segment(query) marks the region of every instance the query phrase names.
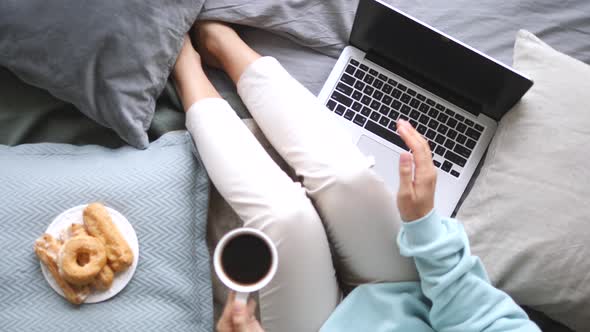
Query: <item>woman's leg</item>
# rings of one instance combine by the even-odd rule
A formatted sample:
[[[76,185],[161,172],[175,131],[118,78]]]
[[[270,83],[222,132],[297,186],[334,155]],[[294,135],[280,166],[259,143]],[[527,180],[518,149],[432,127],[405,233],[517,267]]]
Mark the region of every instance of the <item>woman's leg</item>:
[[[372,165],[351,140],[350,135],[336,123],[327,109],[306,89],[294,79],[272,58],[262,58],[249,48],[232,29],[219,23],[208,22],[201,25],[197,32],[197,39],[207,50],[207,55],[225,70],[237,85],[239,94],[265,135],[285,160],[294,168],[321,215],[334,251],[336,266],[343,285],[347,290],[359,284],[371,282],[417,280],[417,274],[413,262],[401,256],[395,240],[401,223],[394,196],[386,187],[384,183],[371,169]]]
[[[339,302],[341,296],[335,276],[326,235],[318,215],[300,184],[293,182],[273,161],[227,103],[221,99],[203,72],[198,55],[187,41],[174,69],[174,76],[184,107],[187,111],[187,126],[193,137],[198,151],[213,183],[248,227],[260,229],[272,238],[278,249],[279,259],[278,271],[271,284],[260,292],[260,307],[262,323],[267,332],[278,331],[317,331]]]

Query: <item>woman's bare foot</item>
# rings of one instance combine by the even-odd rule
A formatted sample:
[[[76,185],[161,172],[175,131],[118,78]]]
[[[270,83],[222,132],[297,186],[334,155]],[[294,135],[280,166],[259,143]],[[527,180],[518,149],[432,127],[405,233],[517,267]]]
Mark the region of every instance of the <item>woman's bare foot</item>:
[[[172,74],[178,94],[186,112],[191,105],[200,100],[208,98],[221,98],[219,94],[207,77],[202,68],[200,55],[196,52],[191,43],[190,39],[187,34],[184,39],[183,45],[175,63]]]
[[[220,22],[210,21],[200,21],[194,27],[192,33],[192,37],[203,60],[207,64],[217,68],[223,69],[236,84],[241,75],[248,65],[261,57],[261,56],[249,47],[229,25]]]

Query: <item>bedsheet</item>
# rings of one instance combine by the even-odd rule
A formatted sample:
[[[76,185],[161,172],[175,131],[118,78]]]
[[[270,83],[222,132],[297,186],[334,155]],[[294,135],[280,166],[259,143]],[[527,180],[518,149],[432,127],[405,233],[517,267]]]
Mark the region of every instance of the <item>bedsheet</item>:
[[[199,19],[214,19],[235,23],[244,39],[260,53],[276,57],[292,75],[314,93],[318,93],[346,42],[353,21],[357,0],[309,0],[287,1],[207,0]],[[519,28],[528,29],[560,51],[590,64],[590,2],[586,0],[555,1],[551,0],[451,0],[442,2],[434,0],[384,0],[423,21],[481,50],[507,64],[511,64],[514,37]],[[36,142],[58,142],[78,144],[99,144],[111,147],[121,146],[123,142],[113,133],[93,123],[75,110],[73,106],[57,100],[43,91],[20,82],[9,72],[0,67],[0,144],[12,145]],[[148,134],[153,141],[166,132],[184,127],[184,117],[170,83],[157,103],[157,110]],[[213,191],[210,208],[209,239],[211,247],[223,230],[236,226],[238,221]],[[224,98],[228,100],[242,118],[248,118],[249,114],[241,102],[232,84],[224,73],[211,69],[209,76]],[[221,300],[220,291],[216,300]]]

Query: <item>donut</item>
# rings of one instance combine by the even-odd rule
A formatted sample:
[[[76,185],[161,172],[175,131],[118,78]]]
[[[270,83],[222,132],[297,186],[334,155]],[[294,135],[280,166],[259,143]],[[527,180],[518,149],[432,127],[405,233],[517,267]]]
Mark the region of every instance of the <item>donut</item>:
[[[40,260],[48,269],[51,274],[58,285],[62,290],[66,299],[71,303],[77,305],[83,303],[90,294],[90,288],[87,286],[81,286],[79,287],[68,284],[62,277],[59,272],[59,269],[57,265],[57,257],[62,245],[59,241],[55,239],[49,234],[44,234],[34,242],[34,250],[37,256]]]
[[[130,247],[114,224],[106,208],[101,203],[92,203],[87,206],[83,213],[84,223],[90,235],[99,239],[103,242],[106,250],[107,263],[113,272],[117,273],[126,269],[133,263],[133,254]]]
[[[77,286],[82,286],[91,283],[106,264],[106,254],[104,245],[100,240],[89,236],[78,236],[67,240],[60,249],[57,263],[61,276],[68,282]]]

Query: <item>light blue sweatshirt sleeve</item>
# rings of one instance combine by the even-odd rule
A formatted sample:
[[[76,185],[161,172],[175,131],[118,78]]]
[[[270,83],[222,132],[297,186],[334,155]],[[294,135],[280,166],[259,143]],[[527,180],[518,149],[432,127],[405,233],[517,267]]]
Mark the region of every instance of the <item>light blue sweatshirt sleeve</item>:
[[[435,331],[484,331],[488,332],[527,331],[541,331],[526,314],[507,294],[491,285],[480,259],[471,255],[467,236],[461,224],[452,219],[442,218],[434,210],[422,219],[404,224],[397,238],[402,255],[414,258],[420,277],[422,292],[432,303],[429,315],[430,324]]]

